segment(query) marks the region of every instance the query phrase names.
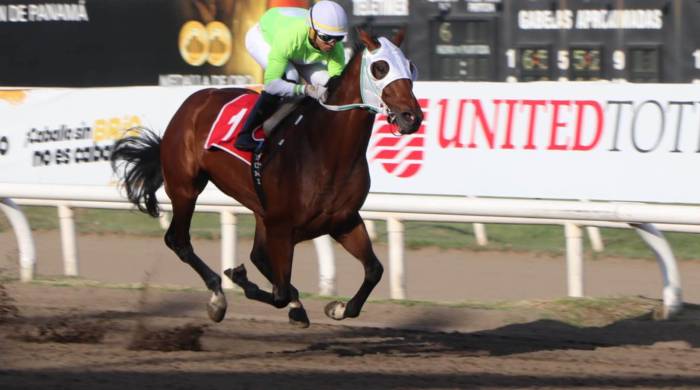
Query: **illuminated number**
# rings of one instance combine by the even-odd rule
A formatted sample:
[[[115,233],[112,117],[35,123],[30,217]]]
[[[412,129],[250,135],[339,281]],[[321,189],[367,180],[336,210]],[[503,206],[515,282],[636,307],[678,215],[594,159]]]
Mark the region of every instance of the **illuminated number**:
[[[533,50],[529,49],[527,49],[523,51],[523,52],[521,61],[523,65],[523,68],[529,70],[533,69],[534,65],[534,62],[532,58],[533,52]]]
[[[516,57],[515,50],[513,49],[508,49],[505,54],[506,54],[507,60],[507,64],[508,68],[515,68],[516,66]]]
[[[230,126],[229,130],[223,138],[222,141],[228,141],[233,135],[240,122],[246,113],[248,109],[242,109],[235,115],[231,117],[228,123]]]
[[[624,51],[620,50],[615,50],[613,54],[613,67],[617,70],[624,70],[626,66],[626,62],[625,55]]]
[[[569,58],[569,54],[567,50],[559,50],[558,53],[558,68],[562,70],[566,70],[569,68],[570,64]]]
[[[600,71],[601,69],[601,54],[600,50],[596,50],[592,52],[591,69],[595,71]]]
[[[573,51],[573,62],[575,70],[594,71],[600,71],[600,51],[596,49],[577,49]]]
[[[695,67],[696,69],[700,69],[700,50],[695,50],[693,53]]]
[[[522,62],[523,69],[530,70],[549,70],[549,54],[548,50],[544,49],[525,49],[522,53],[521,63]]]
[[[585,68],[585,52],[582,50],[574,50],[573,55],[574,70],[584,70]]]

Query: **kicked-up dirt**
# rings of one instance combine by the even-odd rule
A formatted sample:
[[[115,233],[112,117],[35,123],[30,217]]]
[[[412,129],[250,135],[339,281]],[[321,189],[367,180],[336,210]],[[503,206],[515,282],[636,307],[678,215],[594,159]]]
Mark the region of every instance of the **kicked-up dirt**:
[[[476,308],[370,302],[359,318],[338,322],[325,318],[322,309],[327,300],[308,297],[304,303],[313,324],[305,330],[288,325],[285,311],[246,300],[242,295],[228,291],[229,314],[221,324],[209,323],[204,306],[209,294],[203,291],[180,291],[124,289],[87,286],[75,283],[65,287],[52,284],[5,282],[5,289],[18,312],[0,324],[0,389],[118,389],[131,388],[206,389],[268,388],[331,389],[386,388],[409,389],[478,388],[700,388],[700,308],[690,304],[681,315],[669,321],[653,321],[650,311],[659,301],[641,298],[630,299],[640,315],[610,322],[600,317],[595,325],[573,326],[556,317],[558,313],[545,310],[546,302],[507,308]],[[595,306],[577,309],[584,315],[597,311]],[[617,314],[609,308],[610,320]]]

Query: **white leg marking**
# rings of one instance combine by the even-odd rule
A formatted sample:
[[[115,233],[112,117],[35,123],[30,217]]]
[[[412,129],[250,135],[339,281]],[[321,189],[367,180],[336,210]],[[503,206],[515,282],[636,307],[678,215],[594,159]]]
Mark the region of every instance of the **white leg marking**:
[[[291,309],[297,308],[301,308],[303,307],[300,301],[293,301],[289,303],[288,307]]]
[[[218,309],[227,307],[227,302],[224,294],[212,293],[212,295],[210,299],[210,305]]]
[[[341,320],[344,318],[344,314],[346,306],[345,304],[341,302],[337,302],[334,306],[330,314],[332,318],[337,320]]]

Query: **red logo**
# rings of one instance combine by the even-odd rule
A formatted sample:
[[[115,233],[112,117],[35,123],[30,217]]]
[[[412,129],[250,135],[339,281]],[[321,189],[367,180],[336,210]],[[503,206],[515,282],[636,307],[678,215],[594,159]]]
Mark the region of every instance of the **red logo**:
[[[428,99],[418,99],[420,106],[424,113],[424,120],[417,132],[411,135],[407,135],[399,136],[394,134],[394,126],[388,123],[386,115],[379,115],[375,121],[368,151],[368,156],[371,163],[376,162],[380,163],[384,170],[391,174],[401,178],[407,178],[416,174],[422,166],[424,157],[425,141],[425,125],[427,118]]]

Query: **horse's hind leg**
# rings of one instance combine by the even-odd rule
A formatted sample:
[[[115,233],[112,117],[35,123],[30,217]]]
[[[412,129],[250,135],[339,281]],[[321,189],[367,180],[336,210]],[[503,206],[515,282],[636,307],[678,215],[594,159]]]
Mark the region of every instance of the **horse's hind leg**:
[[[233,269],[228,270],[224,273],[230,277],[235,284],[242,288],[247,298],[274,305],[274,298],[273,294],[262,290],[255,284],[251,282],[247,279],[247,272],[242,264]],[[256,231],[253,246],[250,257],[252,262],[265,277],[271,282],[273,282],[273,275],[266,249],[266,244],[264,226],[259,220],[256,224]],[[306,312],[300,300],[298,291],[294,286],[290,284],[291,301],[289,304],[289,310],[288,314],[290,323],[303,328],[308,327],[310,323]]]
[[[181,260],[191,266],[199,275],[205,283],[208,289],[213,292],[212,296],[207,305],[207,309],[210,319],[216,322],[222,321],[225,315],[227,306],[226,299],[221,286],[221,277],[210,268],[196,255],[191,244],[189,231],[197,197],[197,193],[193,188],[193,191],[187,191],[183,188],[178,188],[178,191],[167,192],[172,202],[173,210],[173,217],[170,226],[165,235],[165,242],[168,247],[174,251]],[[182,194],[184,193],[192,194],[188,196]]]
[[[331,302],[326,306],[325,311],[326,315],[331,318],[337,320],[350,317],[353,318],[358,316],[363,306],[371,292],[380,280],[383,273],[383,267],[376,256],[372,248],[371,241],[367,232],[363,220],[357,213],[352,220],[347,224],[345,228],[331,235],[337,241],[351,254],[361,262],[364,268],[364,279],[362,284],[356,294],[346,304],[338,301]]]

